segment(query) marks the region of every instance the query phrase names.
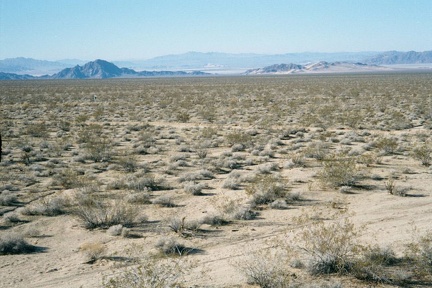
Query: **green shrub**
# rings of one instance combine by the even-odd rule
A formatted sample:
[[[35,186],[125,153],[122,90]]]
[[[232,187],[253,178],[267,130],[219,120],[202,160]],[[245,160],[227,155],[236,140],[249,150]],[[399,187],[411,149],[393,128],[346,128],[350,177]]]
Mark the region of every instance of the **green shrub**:
[[[415,147],[412,153],[414,158],[421,161],[422,165],[426,166],[430,166],[432,161],[432,149],[430,146],[430,144],[423,144],[425,145]]]
[[[332,188],[336,188],[342,186],[353,186],[358,181],[360,177],[359,170],[357,167],[356,162],[354,158],[345,158],[341,156],[337,155],[332,155],[331,157],[327,158],[323,161],[323,166],[321,170],[318,175],[321,183],[325,186],[331,186]]]

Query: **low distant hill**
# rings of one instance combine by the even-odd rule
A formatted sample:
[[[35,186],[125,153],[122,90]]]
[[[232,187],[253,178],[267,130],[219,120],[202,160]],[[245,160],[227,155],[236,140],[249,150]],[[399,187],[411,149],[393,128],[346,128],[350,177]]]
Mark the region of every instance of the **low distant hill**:
[[[312,73],[343,73],[366,72],[381,71],[385,71],[392,70],[389,68],[382,67],[375,65],[370,65],[362,63],[357,62],[353,63],[349,62],[333,62],[319,61],[319,62],[302,65],[290,63],[291,64],[276,64],[260,68],[247,70],[244,74],[247,75],[274,74],[294,74],[301,73],[299,74]]]
[[[126,68],[120,68],[114,64],[104,60],[98,59],[94,61],[89,62],[82,66],[77,65],[71,68],[66,68],[50,76],[46,75],[38,77],[34,77],[29,75],[20,75],[9,73],[0,73],[0,80],[38,79],[96,79],[119,78],[151,77],[176,76],[190,76],[211,75],[200,71],[184,72],[186,71],[144,71],[138,72],[134,70]]]
[[[20,80],[35,79],[36,77],[27,74],[21,75],[13,73],[8,73],[0,72],[0,80]]]
[[[71,65],[69,64],[54,61],[38,60],[30,58],[19,57],[17,58],[8,58],[0,61],[0,71],[6,73],[29,74],[36,75],[40,75],[50,73],[54,73]]]
[[[415,51],[404,52],[394,51],[389,51],[377,55],[373,57],[366,59],[365,62],[371,64],[383,65],[404,64],[417,64],[432,63],[432,51],[417,52]]]

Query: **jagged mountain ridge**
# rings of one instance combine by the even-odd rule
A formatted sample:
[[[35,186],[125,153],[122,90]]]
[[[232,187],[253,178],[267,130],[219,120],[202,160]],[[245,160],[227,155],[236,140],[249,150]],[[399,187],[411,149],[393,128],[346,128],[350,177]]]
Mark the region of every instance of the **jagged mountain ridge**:
[[[114,64],[104,60],[98,59],[94,61],[89,62],[82,66],[78,65],[72,68],[67,68],[47,78],[54,79],[96,79],[119,78],[149,77],[176,76],[191,76],[208,75],[210,74],[199,71],[186,72],[184,71],[142,71],[138,72],[132,69],[126,68],[120,68]]]
[[[210,74],[199,71],[186,72],[184,71],[144,71],[138,72],[134,70],[126,68],[120,68],[114,64],[105,60],[97,59],[97,60],[89,62],[82,66],[77,65],[71,68],[66,68],[55,74],[36,77],[28,75],[19,75],[11,73],[0,73],[0,79],[3,80],[36,79],[97,79],[120,78],[150,77],[177,76],[193,76],[208,75]]]
[[[260,68],[247,70],[244,74],[247,75],[274,74],[280,74],[313,73],[338,73],[361,72],[366,72],[381,71],[389,70],[391,69],[375,65],[370,65],[358,62],[353,63],[351,62],[332,62],[320,61],[315,63],[311,63],[304,65],[296,64],[292,63],[288,64],[276,64]]]

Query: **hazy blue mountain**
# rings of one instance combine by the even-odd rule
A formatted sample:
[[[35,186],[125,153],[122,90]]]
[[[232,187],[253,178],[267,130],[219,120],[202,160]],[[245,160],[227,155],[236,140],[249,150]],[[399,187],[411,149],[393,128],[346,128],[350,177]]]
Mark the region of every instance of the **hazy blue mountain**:
[[[35,79],[36,77],[27,74],[21,75],[13,73],[10,73],[0,72],[0,80],[20,80]]]
[[[388,51],[369,58],[364,61],[368,63],[380,65],[403,64],[413,64],[428,63],[432,63],[432,51],[417,52],[415,51],[402,52],[396,51]]]
[[[30,58],[19,57],[17,58],[8,58],[0,61],[0,72],[10,73],[29,74],[38,75],[50,73],[54,73],[69,66],[68,64],[63,63],[55,61],[38,60]]]

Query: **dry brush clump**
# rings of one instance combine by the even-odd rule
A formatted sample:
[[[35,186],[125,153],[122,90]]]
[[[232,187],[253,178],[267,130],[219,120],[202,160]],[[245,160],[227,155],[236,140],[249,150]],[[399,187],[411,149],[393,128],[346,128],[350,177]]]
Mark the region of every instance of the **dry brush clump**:
[[[285,199],[289,193],[287,184],[287,180],[277,176],[277,175],[270,174],[268,175],[260,175],[256,176],[254,180],[245,188],[246,193],[252,197],[251,202],[254,205],[259,205],[268,204],[278,199]]]
[[[0,255],[16,254],[20,254],[31,253],[37,251],[37,247],[30,244],[24,239],[23,235],[22,235],[15,233],[9,233],[4,235],[0,235]]]
[[[73,208],[72,213],[78,217],[82,222],[84,227],[88,229],[101,228],[109,228],[110,226],[117,225],[130,226],[134,224],[140,214],[140,210],[138,207],[121,200],[109,201],[90,196],[86,196],[79,199],[77,205]]]

